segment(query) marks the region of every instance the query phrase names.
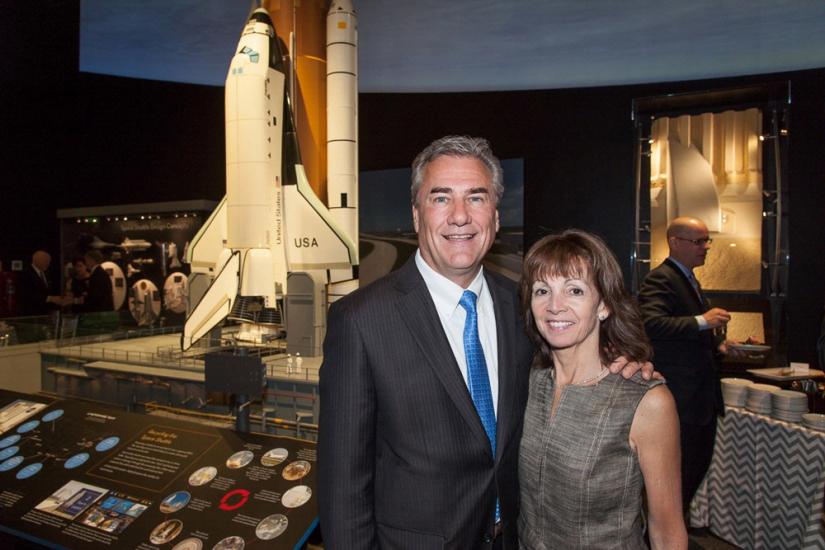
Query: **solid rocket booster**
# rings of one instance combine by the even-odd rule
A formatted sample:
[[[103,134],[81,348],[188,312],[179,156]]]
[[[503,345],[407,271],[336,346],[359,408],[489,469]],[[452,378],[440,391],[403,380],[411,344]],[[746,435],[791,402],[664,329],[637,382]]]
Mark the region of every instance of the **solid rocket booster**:
[[[330,211],[353,242],[358,243],[358,113],[357,57],[358,52],[357,15],[350,0],[333,0],[327,15],[326,39],[327,67],[327,150],[328,200]]]

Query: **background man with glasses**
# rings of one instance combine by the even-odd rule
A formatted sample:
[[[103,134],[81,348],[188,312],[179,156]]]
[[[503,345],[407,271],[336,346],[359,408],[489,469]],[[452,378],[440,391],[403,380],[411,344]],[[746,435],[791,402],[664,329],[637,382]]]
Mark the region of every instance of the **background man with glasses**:
[[[717,416],[724,413],[718,370],[720,359],[728,350],[725,338],[725,328],[731,316],[727,311],[710,305],[693,273],[693,269],[704,264],[712,241],[705,223],[694,217],[681,217],[673,220],[667,230],[669,257],[645,278],[638,297],[645,323],[645,327],[654,349],[653,359],[656,369],[664,375],[676,402],[680,419],[682,464],[682,486],[684,510],[688,512],[690,501],[701,483],[710,465],[715,437]]]

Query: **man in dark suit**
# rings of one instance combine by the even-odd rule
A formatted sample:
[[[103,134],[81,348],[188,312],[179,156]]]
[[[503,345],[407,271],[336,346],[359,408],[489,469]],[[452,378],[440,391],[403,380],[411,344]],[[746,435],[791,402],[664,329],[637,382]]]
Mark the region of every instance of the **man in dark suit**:
[[[709,468],[712,456],[718,417],[724,410],[718,373],[719,359],[727,350],[723,332],[731,315],[723,309],[710,306],[692,270],[704,264],[712,240],[705,224],[699,218],[681,217],[673,220],[667,230],[669,257],[645,278],[638,297],[645,323],[645,327],[654,349],[653,359],[657,369],[665,376],[669,388],[675,398],[680,419],[682,462],[682,488],[685,511]]]
[[[88,281],[88,290],[82,305],[82,310],[84,313],[95,312],[114,311],[112,283],[110,277],[100,265],[103,261],[103,255],[98,251],[93,249],[85,253],[84,260],[90,274]]]
[[[48,270],[51,260],[50,255],[41,249],[33,253],[31,264],[24,269],[21,275],[20,293],[21,299],[20,313],[25,316],[48,315],[53,311],[59,309],[62,302],[60,296],[50,295],[51,287],[48,276]]]
[[[327,550],[452,548],[459,549],[517,548],[518,484],[517,459],[529,369],[534,351],[524,332],[515,283],[480,266],[494,239],[499,226],[497,206],[503,192],[502,170],[485,139],[449,136],[432,142],[414,161],[411,187],[413,222],[418,235],[418,252],[402,268],[334,303],[329,310],[323,362],[320,372],[319,493],[321,528]],[[638,365],[626,368],[625,375],[639,369]]]

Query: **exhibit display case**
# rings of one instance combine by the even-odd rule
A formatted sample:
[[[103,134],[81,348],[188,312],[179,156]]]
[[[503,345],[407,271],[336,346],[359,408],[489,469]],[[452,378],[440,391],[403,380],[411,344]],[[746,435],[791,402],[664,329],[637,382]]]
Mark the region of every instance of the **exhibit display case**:
[[[181,325],[188,306],[187,281],[190,268],[185,262],[185,254],[189,244],[215,205],[213,201],[193,200],[175,202],[139,204],[59,210],[61,251],[59,264],[63,266],[61,288],[65,288],[72,274],[72,261],[83,256],[88,250],[98,250],[104,257],[103,267],[111,279],[115,309],[128,312],[121,321],[131,326]]]

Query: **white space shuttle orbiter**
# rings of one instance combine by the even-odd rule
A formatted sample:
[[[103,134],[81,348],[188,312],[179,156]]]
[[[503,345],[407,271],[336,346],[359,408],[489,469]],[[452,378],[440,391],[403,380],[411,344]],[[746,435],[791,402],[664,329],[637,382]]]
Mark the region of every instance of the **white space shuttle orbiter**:
[[[227,317],[242,322],[237,338],[260,343],[283,326],[288,273],[300,271],[310,273],[316,285],[337,285],[350,290],[357,285],[354,268],[358,265],[357,156],[357,41],[356,16],[350,0],[333,0],[327,16],[327,75],[328,183],[330,209],[318,198],[310,186],[301,162],[293,109],[288,88],[289,59],[266,10],[260,7],[250,15],[229,68],[225,88],[226,157],[226,195],[193,239],[187,255],[195,280],[198,275],[214,280],[191,311],[185,323],[180,346],[185,350]]]

